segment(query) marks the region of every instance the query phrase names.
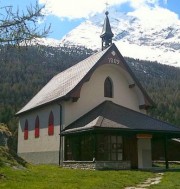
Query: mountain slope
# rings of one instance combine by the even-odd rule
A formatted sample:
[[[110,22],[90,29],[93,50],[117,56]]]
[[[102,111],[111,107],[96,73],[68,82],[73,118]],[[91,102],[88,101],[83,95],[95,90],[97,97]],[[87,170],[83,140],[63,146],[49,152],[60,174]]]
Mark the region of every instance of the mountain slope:
[[[173,19],[169,19],[161,17],[154,20],[145,20],[145,16],[139,16],[139,13],[134,12],[130,13],[121,13],[111,9],[109,17],[111,24],[112,30],[114,34],[113,42],[116,44],[123,56],[130,57],[143,60],[154,61],[161,62],[159,63],[180,67],[180,20],[174,16]],[[104,19],[104,14],[97,14],[84,22],[63,37],[61,41],[60,40],[61,45],[70,46],[84,46],[91,49],[95,50],[101,48],[101,41],[100,36]],[[163,10],[157,8],[157,10],[147,10],[147,13],[150,17],[152,13],[153,15],[153,11],[158,11],[164,13]]]

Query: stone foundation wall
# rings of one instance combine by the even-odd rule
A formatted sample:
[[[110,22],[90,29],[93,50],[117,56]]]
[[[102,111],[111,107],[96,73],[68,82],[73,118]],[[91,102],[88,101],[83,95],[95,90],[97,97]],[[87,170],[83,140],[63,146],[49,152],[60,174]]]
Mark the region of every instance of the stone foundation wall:
[[[111,169],[116,170],[127,169],[131,169],[131,165],[130,161],[102,161],[100,162],[101,161],[97,162],[96,163],[95,169],[101,170],[102,169]]]
[[[64,161],[62,166],[66,168],[81,169],[90,169],[94,170],[95,168],[95,163],[91,161]]]
[[[63,167],[67,168],[80,169],[87,169],[98,170],[111,169],[115,170],[126,169],[131,169],[131,165],[130,161],[98,161],[94,162],[90,161],[64,161],[63,163]]]

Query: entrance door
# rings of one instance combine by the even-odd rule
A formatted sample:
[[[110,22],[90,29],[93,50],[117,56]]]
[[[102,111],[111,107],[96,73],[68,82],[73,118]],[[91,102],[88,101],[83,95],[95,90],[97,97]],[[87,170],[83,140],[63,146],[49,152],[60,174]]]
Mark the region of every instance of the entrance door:
[[[152,162],[151,147],[151,139],[149,138],[145,139],[147,138],[144,139],[140,138],[138,140],[138,168],[151,168],[152,166]]]

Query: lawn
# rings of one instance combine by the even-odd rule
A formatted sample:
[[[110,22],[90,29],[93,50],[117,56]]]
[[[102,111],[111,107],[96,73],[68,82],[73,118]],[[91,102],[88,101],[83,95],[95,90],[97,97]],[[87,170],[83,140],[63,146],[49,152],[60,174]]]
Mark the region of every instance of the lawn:
[[[150,172],[136,171],[102,171],[84,170],[66,169],[51,165],[40,165],[38,166],[29,166],[26,170],[21,170],[15,169],[11,167],[0,167],[0,188],[19,189],[25,188],[32,189],[30,188],[37,189],[35,188],[42,189],[54,189],[52,188],[61,189],[118,189],[122,189],[127,186],[132,186],[137,184],[145,180],[149,177],[151,177],[155,174]]]
[[[171,171],[169,171],[165,172],[161,182],[157,185],[153,185],[148,189],[180,189],[180,169],[177,170]]]
[[[40,165],[36,166],[28,165],[28,168],[22,168],[18,169],[15,167],[6,166],[0,167],[0,188],[3,189],[5,188],[10,189],[23,189],[25,188],[32,189],[30,188],[37,189],[72,189],[122,189],[128,186],[135,186],[140,183],[141,183],[150,177],[154,177],[155,173],[151,172],[141,171],[125,171],[127,170],[119,171],[97,171],[89,170],[67,169],[61,168],[57,166],[53,165]],[[180,189],[180,169],[176,170],[170,170],[165,172],[161,182],[157,185],[153,185],[148,189]]]

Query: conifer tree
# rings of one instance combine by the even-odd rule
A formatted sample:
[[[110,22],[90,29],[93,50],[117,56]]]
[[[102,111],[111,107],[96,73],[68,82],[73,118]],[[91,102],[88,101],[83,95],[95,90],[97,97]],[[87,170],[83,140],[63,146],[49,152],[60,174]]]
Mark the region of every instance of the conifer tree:
[[[18,46],[22,43],[25,45],[29,44],[29,43],[38,38],[46,37],[49,32],[50,28],[50,26],[46,27],[45,25],[43,29],[40,29],[38,21],[44,17],[43,10],[44,6],[39,6],[37,2],[35,3],[37,4],[33,5],[27,6],[25,10],[20,11],[19,9],[14,9],[14,7],[8,5],[3,7],[0,7],[0,45],[9,45]]]

